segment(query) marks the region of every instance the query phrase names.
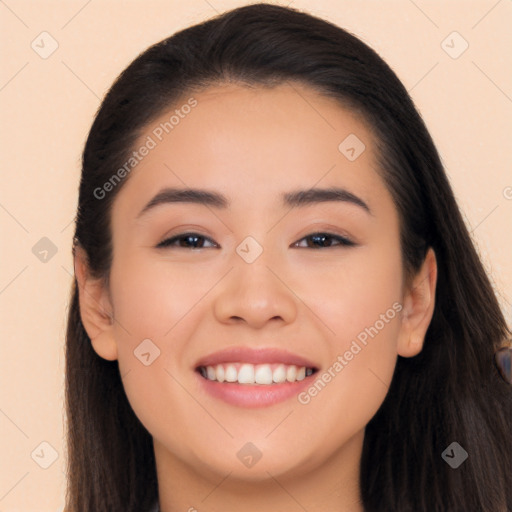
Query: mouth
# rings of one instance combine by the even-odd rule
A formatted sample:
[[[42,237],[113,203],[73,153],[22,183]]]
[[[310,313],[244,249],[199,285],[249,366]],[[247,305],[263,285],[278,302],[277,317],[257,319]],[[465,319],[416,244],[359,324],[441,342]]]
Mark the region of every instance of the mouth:
[[[244,385],[261,385],[266,386],[280,384],[287,382],[291,383],[301,381],[317,372],[317,368],[302,366],[279,364],[260,364],[256,365],[249,363],[236,362],[231,363],[203,366],[197,368],[198,373],[207,380],[222,383],[236,383]]]
[[[303,389],[310,384],[319,370],[319,366],[306,359],[291,353],[275,349],[264,349],[254,350],[241,347],[226,350],[208,356],[197,363],[194,369],[200,381],[200,385],[207,394],[228,404],[243,407],[263,407],[272,405],[294,397]]]

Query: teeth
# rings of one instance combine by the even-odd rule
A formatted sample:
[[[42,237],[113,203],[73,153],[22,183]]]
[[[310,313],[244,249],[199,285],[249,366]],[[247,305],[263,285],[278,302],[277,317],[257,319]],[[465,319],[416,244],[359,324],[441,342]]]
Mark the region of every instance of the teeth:
[[[273,374],[269,364],[262,365],[258,365],[258,366],[255,372],[255,383],[267,385],[272,384],[273,378]]]
[[[228,382],[236,382],[238,377],[236,367],[233,365],[227,365],[226,369],[225,370],[225,380]],[[215,379],[210,379],[213,380]]]
[[[238,372],[238,382],[242,384],[253,384],[255,381],[255,377],[254,366],[250,364],[243,364],[240,368]]]
[[[214,368],[210,366],[209,366],[206,368],[207,372],[207,378],[210,380],[216,380],[216,373]]]
[[[281,383],[286,381],[286,370],[285,366],[281,364],[274,371],[272,376],[273,382],[277,383]]]
[[[224,367],[221,365],[217,365],[215,371],[214,378],[210,380],[215,380],[215,376],[216,378],[216,380],[220,382],[224,382],[225,378],[225,374]]]
[[[226,365],[220,364],[215,366],[200,367],[199,370],[202,376],[212,381],[246,384],[251,384],[270,385],[274,383],[294,382],[303,380],[307,376],[313,375],[314,371],[312,368],[298,367],[294,365],[274,364],[262,364],[256,365],[245,363],[231,363]]]
[[[296,366],[292,365],[287,368],[286,375],[286,380],[289,382],[296,382],[297,370]]]

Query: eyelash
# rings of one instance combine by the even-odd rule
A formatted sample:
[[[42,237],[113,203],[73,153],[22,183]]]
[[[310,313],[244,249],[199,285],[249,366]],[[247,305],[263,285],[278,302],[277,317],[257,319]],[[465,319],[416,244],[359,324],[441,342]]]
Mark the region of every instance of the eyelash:
[[[300,239],[299,242],[305,239],[321,235],[327,238],[331,238],[339,242],[337,245],[331,246],[324,246],[322,247],[329,249],[337,246],[342,247],[352,247],[358,245],[347,237],[345,237],[326,232],[314,232]],[[194,232],[186,232],[164,240],[155,247],[160,248],[167,248],[172,247],[175,242],[188,237],[192,236],[209,241],[209,242],[214,243],[211,239]],[[192,247],[192,249],[201,249],[205,247]],[[322,246],[316,246],[321,250]],[[184,248],[177,246],[173,246],[179,248]],[[312,247],[304,247],[307,248],[314,248]]]

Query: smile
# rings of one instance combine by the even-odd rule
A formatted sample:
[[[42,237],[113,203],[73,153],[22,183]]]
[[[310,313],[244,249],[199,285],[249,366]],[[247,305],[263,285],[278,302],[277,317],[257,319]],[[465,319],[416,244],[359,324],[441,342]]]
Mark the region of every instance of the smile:
[[[249,363],[227,363],[214,366],[201,366],[198,370],[203,377],[211,381],[216,381],[220,383],[237,383],[247,385],[274,385],[288,382],[292,383],[298,381],[302,381],[308,376],[312,375],[316,370],[312,368],[304,366],[299,367],[295,365],[275,364],[260,364],[256,365]]]
[[[251,408],[258,408],[270,406],[296,397],[304,388],[311,384],[314,375],[319,371],[320,365],[301,356],[281,349],[267,348],[232,347],[209,355],[196,362],[194,369],[198,379],[200,388],[206,395],[230,405],[238,407]]]

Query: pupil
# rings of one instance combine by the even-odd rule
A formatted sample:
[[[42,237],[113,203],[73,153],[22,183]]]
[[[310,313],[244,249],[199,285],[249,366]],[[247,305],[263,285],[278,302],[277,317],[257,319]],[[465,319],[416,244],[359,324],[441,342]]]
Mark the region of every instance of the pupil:
[[[317,241],[320,243],[317,245],[326,246],[329,244],[326,244],[326,238],[329,238],[324,235],[314,235],[313,234],[312,239]]]
[[[190,244],[195,246],[197,243],[197,241],[200,237],[192,235],[187,235],[189,236],[185,237],[185,241],[186,239],[188,244],[189,242]]]

